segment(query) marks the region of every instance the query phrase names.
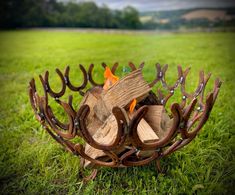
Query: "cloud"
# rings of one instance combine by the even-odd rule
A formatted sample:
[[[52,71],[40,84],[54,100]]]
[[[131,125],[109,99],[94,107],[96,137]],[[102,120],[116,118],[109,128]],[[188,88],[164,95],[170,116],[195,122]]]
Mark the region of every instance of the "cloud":
[[[129,5],[130,5],[134,7],[140,11],[149,11],[170,10],[184,9],[191,8],[214,8],[235,7],[235,1],[233,0],[93,0],[94,2],[101,6],[101,5],[105,4],[109,7],[113,9],[121,9]],[[77,2],[92,1],[92,0],[80,0],[76,0]],[[69,1],[67,0],[61,0],[64,1]]]

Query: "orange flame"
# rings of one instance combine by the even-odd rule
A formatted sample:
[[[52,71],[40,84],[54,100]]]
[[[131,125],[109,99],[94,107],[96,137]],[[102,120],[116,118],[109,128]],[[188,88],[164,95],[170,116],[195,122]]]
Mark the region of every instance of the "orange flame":
[[[133,112],[137,102],[136,98],[135,100],[134,98],[130,105],[129,110],[130,114],[131,113]]]
[[[106,67],[105,70],[104,74],[105,82],[103,88],[104,90],[108,90],[111,86],[119,80],[119,78],[112,73],[109,67]]]

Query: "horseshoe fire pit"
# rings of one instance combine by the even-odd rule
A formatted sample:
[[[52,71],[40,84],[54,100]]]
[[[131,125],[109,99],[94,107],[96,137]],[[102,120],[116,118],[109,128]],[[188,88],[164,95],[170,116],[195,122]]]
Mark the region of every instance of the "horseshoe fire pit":
[[[58,69],[55,69],[62,82],[62,88],[60,92],[54,92],[51,88],[48,81],[49,75],[48,70],[43,77],[39,75],[44,91],[44,96],[39,96],[36,90],[34,78],[29,82],[29,95],[31,104],[37,119],[51,136],[59,143],[73,154],[81,157],[81,166],[86,167],[106,166],[111,167],[122,167],[146,165],[152,161],[156,161],[157,168],[160,170],[160,159],[178,150],[192,141],[206,122],[214,104],[222,82],[216,78],[213,91],[204,98],[204,91],[211,74],[205,76],[203,70],[199,74],[199,83],[194,93],[190,93],[186,92],[185,87],[186,78],[189,72],[189,67],[184,72],[181,66],[178,66],[178,78],[172,86],[168,85],[165,79],[165,74],[168,67],[166,64],[163,68],[158,64],[156,66],[157,71],[156,78],[149,84],[144,80],[142,75],[143,63],[137,68],[133,63],[128,63],[132,71],[121,79],[114,75],[118,66],[117,62],[110,70],[103,62],[105,82],[102,84],[97,84],[92,77],[92,73],[94,66],[92,63],[87,71],[81,64],[79,67],[83,74],[84,80],[81,86],[75,86],[71,83],[69,73],[71,68],[67,67],[64,74]],[[49,97],[54,98],[55,102],[58,103],[67,115],[69,123],[61,122],[55,115],[48,101]],[[75,108],[72,103],[73,97],[69,96],[68,101],[65,102],[59,99],[65,94],[67,88],[83,97],[81,102],[79,108]],[[166,108],[167,103],[178,87],[181,94],[181,101],[177,103],[172,103],[168,112]],[[159,88],[155,94],[152,89],[157,83],[161,83],[161,89]],[[78,143],[76,137],[81,137],[85,144]],[[89,81],[92,87],[85,91]],[[93,178],[96,174],[95,168],[90,178]],[[162,89],[168,93],[163,95]]]

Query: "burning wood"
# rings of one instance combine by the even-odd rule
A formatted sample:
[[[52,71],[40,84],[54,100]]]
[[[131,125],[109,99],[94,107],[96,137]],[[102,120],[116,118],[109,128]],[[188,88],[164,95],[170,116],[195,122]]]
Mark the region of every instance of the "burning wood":
[[[105,121],[110,114],[111,114],[112,108],[116,106],[124,108],[129,108],[131,103],[135,98],[137,102],[137,103],[145,98],[148,94],[151,89],[146,81],[144,80],[140,69],[137,70],[132,72],[123,78],[117,81],[108,89],[102,92],[101,97],[98,101],[97,105],[93,108],[97,116],[101,121]]]

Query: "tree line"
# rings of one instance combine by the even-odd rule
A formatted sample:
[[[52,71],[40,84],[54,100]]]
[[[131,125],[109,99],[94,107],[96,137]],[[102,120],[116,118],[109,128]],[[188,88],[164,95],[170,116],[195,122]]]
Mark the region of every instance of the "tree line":
[[[126,7],[122,10],[112,10],[104,5],[99,7],[93,2],[83,2],[79,3],[71,2],[65,3],[54,0],[4,0],[0,2],[0,28],[17,28],[40,27],[76,27],[99,28],[107,28],[130,29],[136,29],[141,28],[141,23],[139,19],[139,14],[137,10],[130,6]]]

